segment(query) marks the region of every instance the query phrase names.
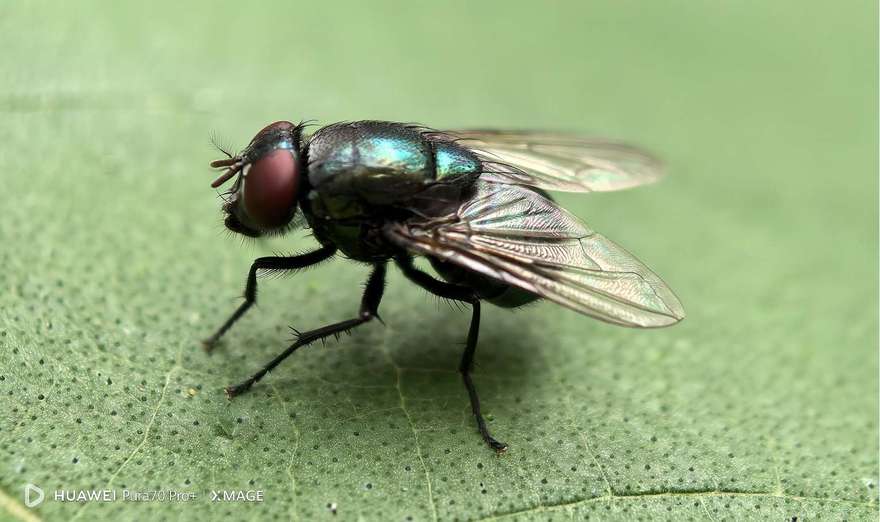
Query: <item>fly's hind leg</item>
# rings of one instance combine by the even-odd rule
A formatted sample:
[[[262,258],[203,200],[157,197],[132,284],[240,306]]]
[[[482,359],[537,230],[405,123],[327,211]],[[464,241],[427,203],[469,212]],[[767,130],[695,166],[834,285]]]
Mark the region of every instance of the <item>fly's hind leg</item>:
[[[438,280],[415,267],[410,257],[399,257],[394,260],[405,276],[413,282],[428,291],[441,297],[469,303],[472,308],[472,316],[465,349],[459,367],[469,398],[479,433],[488,446],[499,453],[506,451],[508,446],[492,437],[487,427],[481,411],[480,400],[471,376],[475,351],[478,339],[480,320],[480,302],[472,289]]]
[[[473,361],[479,332],[480,318],[480,300],[475,300],[471,302],[472,310],[472,317],[469,329],[466,346],[460,363],[459,370],[462,375],[465,386],[469,395],[473,413],[475,417],[478,429],[485,442],[494,450],[499,453],[507,450],[508,446],[503,443],[498,441],[491,436],[486,426],[485,421],[481,413],[480,401],[474,384],[471,377],[471,373],[473,368]]]
[[[385,263],[375,264],[368,280],[362,298],[359,312],[357,317],[305,332],[298,333],[295,342],[249,378],[236,385],[228,386],[225,390],[227,395],[230,399],[247,391],[258,381],[298,349],[311,343],[332,336],[337,336],[371,320],[375,318],[379,319],[378,308],[384,292],[386,269]]]

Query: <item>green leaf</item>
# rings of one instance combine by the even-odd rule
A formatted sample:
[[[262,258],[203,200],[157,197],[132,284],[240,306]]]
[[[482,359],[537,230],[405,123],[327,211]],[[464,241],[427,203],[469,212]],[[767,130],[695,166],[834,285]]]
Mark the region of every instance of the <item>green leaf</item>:
[[[0,518],[28,520],[216,519],[379,520],[549,519],[876,520],[878,508],[876,5],[807,5],[803,3],[608,3],[552,5],[505,2],[369,3],[18,3],[5,6],[0,21],[0,158],[2,162],[0,278]],[[302,118],[418,121],[438,127],[534,127],[597,132],[647,145],[668,160],[670,176],[658,185],[620,193],[558,196],[562,205],[642,258],[679,293],[689,317],[675,328],[647,331],[616,329],[546,303],[515,312],[485,307],[475,377],[492,430],[511,450],[497,457],[480,442],[456,368],[469,316],[427,296],[392,270],[382,314],[388,326],[368,324],[340,340],[303,349],[245,395],[229,402],[221,389],[244,378],[287,346],[290,324],[303,330],[353,316],[366,269],[340,260],[290,278],[261,279],[260,303],[209,357],[197,345],[237,304],[250,259],[266,253],[310,248],[315,242],[305,235],[244,244],[223,234],[207,161],[217,158],[208,141],[212,130],[239,147],[270,120]],[[117,502],[62,502],[53,499],[56,490],[115,489]],[[123,502],[123,490],[193,492],[193,501]],[[263,502],[210,502],[210,490],[262,490]],[[23,487],[39,485],[48,498],[34,509],[24,506]]]

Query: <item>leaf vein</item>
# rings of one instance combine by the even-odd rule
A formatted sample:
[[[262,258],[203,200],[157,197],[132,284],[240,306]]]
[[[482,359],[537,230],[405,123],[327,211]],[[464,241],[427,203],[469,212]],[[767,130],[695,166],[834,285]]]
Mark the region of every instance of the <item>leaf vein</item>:
[[[139,443],[111,476],[108,480],[103,489],[108,489],[118,475],[122,470],[146,444],[152,428],[161,406],[164,401],[173,373],[182,368],[177,363],[166,373],[164,386],[148,423],[144,431],[144,435]],[[71,519],[72,522],[78,519],[91,503],[83,503]]]
[[[478,522],[485,522],[525,515],[560,510],[572,510],[578,507],[596,502],[609,502],[625,500],[677,498],[693,498],[701,501],[707,498],[722,497],[730,497],[773,498],[801,502],[830,502],[850,505],[854,507],[865,508],[872,508],[875,512],[878,507],[877,503],[829,497],[797,496],[797,495],[780,494],[776,492],[753,492],[729,490],[697,490],[693,491],[674,491],[660,492],[654,491],[638,492],[630,494],[618,494],[587,498],[574,501],[550,505],[541,505],[516,511],[495,514],[479,519]]]

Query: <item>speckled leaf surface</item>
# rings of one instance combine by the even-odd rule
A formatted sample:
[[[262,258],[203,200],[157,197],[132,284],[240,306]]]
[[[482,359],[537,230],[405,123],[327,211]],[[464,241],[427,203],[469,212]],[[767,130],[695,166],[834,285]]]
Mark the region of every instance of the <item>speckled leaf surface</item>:
[[[878,503],[876,5],[866,1],[822,6],[797,2],[621,3],[522,4],[509,2],[400,3],[10,3],[0,9],[0,207],[0,519],[33,520],[464,520],[468,519],[559,520],[876,520]],[[229,403],[222,392],[285,347],[291,325],[304,330],[353,315],[366,268],[340,260],[294,277],[262,280],[260,304],[209,357],[197,345],[236,305],[251,258],[310,247],[307,234],[246,245],[222,232],[216,194],[208,188],[211,131],[240,147],[265,123],[279,118],[333,120],[370,118],[416,121],[440,127],[533,127],[597,132],[644,144],[666,158],[671,176],[658,185],[618,193],[559,196],[565,207],[643,259],[677,291],[689,315],[682,324],[667,330],[641,331],[611,327],[545,303],[514,313],[486,307],[475,375],[493,431],[512,448],[500,457],[486,450],[475,431],[456,368],[469,316],[429,297],[392,270],[382,312],[387,325],[370,324],[339,341],[304,349],[247,394]],[[28,482],[45,489],[173,490],[198,494],[192,502],[45,503],[27,509],[21,492]],[[264,502],[211,503],[209,491],[263,490]]]

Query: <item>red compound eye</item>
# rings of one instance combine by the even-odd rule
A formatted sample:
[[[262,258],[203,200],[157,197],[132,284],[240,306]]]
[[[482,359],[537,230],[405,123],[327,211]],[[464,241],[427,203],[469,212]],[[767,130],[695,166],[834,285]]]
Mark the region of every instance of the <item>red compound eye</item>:
[[[252,163],[243,181],[242,192],[242,205],[249,221],[262,229],[269,229],[281,227],[287,224],[293,216],[297,202],[297,191],[299,184],[299,166],[296,158],[290,149],[280,148],[271,151]]]

